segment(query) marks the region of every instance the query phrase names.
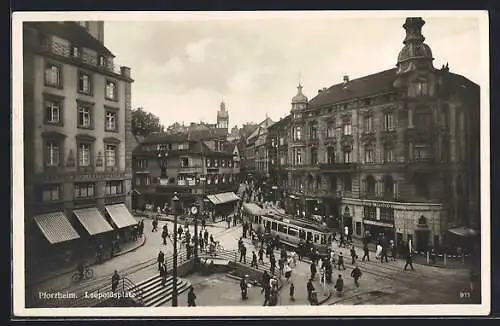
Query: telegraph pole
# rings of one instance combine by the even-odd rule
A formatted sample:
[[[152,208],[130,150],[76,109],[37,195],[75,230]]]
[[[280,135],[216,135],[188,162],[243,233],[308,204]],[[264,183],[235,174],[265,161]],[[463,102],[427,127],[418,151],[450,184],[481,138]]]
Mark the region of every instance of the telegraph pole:
[[[177,195],[177,192],[174,192],[174,195],[172,199],[174,208],[174,232],[173,230],[174,238],[174,242],[173,265],[173,276],[172,299],[172,307],[177,307],[178,305],[177,274],[177,262],[178,264],[177,257],[178,252],[177,247],[177,211],[178,207],[177,206],[179,199]]]

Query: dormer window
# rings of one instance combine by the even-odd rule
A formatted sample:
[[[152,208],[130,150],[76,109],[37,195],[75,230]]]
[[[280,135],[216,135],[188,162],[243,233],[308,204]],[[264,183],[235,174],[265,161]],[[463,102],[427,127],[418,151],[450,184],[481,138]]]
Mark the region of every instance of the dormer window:
[[[75,45],[72,46],[72,51],[71,53],[72,57],[78,58],[79,56],[80,58],[80,52],[81,54],[79,47],[78,47]]]
[[[103,56],[99,56],[99,65],[100,67],[104,67],[106,64],[106,60]]]
[[[425,96],[429,95],[429,89],[428,82],[426,81],[417,81],[416,84],[416,95],[419,96]]]

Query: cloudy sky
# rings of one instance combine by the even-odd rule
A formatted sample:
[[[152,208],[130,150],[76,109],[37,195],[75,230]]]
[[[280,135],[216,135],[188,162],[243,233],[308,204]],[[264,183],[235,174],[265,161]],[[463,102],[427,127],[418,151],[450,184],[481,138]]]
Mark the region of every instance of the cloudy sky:
[[[343,75],[349,75],[351,79],[394,67],[405,35],[403,24],[406,16],[384,17],[348,17],[310,14],[273,16],[254,15],[242,17],[233,13],[219,16],[208,15],[209,19],[197,17],[186,19],[175,19],[175,14],[162,20],[140,21],[105,21],[105,45],[116,55],[115,63],[131,67],[134,80],[133,87],[133,107],[142,107],[160,117],[162,123],[167,126],[175,121],[183,122],[200,121],[214,122],[221,99],[225,101],[230,115],[230,126],[250,121],[258,122],[264,119],[267,113],[274,121],[285,116],[290,111],[290,100],[296,93],[296,87],[300,79],[304,86],[304,93],[310,98],[317,94],[317,90],[341,82]],[[453,16],[424,17],[423,34],[435,57],[434,66],[439,67],[448,62],[451,71],[465,76],[476,83],[480,82],[480,23],[478,18]]]

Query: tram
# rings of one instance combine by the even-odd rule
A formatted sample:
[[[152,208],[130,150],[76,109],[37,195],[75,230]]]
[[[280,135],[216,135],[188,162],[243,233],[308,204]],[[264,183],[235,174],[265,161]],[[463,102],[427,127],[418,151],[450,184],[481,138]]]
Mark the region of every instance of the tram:
[[[333,236],[333,232],[327,227],[307,220],[296,218],[290,218],[289,216],[272,213],[267,213],[260,215],[253,215],[247,216],[254,232],[258,234],[263,234],[265,238],[271,238],[275,239],[278,236],[280,244],[303,251],[306,256],[311,250],[318,251],[320,256],[328,256]]]

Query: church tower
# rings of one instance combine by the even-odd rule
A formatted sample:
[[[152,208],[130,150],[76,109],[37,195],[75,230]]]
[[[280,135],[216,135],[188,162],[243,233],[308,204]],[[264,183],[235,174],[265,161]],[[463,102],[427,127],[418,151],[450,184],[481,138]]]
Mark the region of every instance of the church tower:
[[[222,101],[220,105],[220,109],[217,113],[217,128],[223,128],[228,129],[229,123],[229,117],[227,109],[226,111],[225,103]]]

